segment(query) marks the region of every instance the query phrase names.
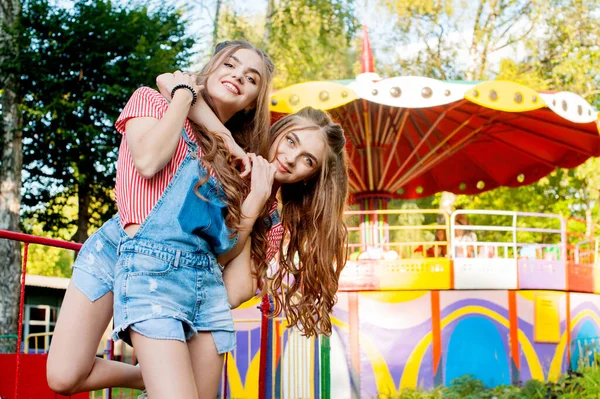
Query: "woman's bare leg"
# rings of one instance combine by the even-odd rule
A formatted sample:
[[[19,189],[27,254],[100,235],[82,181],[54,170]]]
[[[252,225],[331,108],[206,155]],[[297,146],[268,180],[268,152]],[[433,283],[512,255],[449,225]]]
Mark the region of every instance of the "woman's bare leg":
[[[55,329],[47,362],[47,378],[50,388],[57,393],[65,395],[111,387],[125,387],[137,389],[143,389],[144,385],[139,367],[119,362],[96,358],[96,352],[103,334],[113,314],[113,295],[111,291],[93,303],[71,283],[65,295]]]
[[[213,399],[217,397],[223,365],[224,355],[219,355],[212,336],[211,332],[200,332],[188,342],[188,347],[193,369],[199,399]]]
[[[198,398],[188,347],[185,342],[174,340],[161,340],[148,338],[131,330],[131,337],[141,368],[149,398],[154,399],[170,398],[185,399],[194,399]],[[216,395],[210,399],[215,399]]]

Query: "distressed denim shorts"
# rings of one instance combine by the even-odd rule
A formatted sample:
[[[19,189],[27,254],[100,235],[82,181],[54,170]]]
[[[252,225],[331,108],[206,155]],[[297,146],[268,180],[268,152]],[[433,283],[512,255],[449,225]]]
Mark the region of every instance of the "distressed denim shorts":
[[[115,288],[114,309],[115,329],[113,333],[113,340],[121,339],[130,344],[129,328],[149,338],[187,341],[199,331],[211,331],[219,355],[235,349],[235,330],[220,266],[212,254],[181,251],[153,241],[124,238],[119,246],[119,258],[115,271]]]
[[[118,215],[115,215],[85,241],[72,267],[73,271],[71,281],[89,300],[93,302],[97,300],[113,289],[114,273],[114,268],[117,262],[117,250],[121,236],[125,233],[121,229]]]

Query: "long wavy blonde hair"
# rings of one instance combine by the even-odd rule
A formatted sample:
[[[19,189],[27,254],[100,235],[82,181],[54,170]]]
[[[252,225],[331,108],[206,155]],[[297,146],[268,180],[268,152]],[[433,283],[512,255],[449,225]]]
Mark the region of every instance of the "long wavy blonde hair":
[[[348,193],[348,164],[345,146],[346,142],[343,130],[326,112],[307,107],[298,112],[284,117],[273,124],[269,133],[271,145],[281,135],[293,130],[306,129],[314,130],[324,136],[327,148],[322,168],[310,179],[296,183],[281,185],[280,192],[282,207],[281,218],[284,229],[284,237],[279,248],[279,266],[272,276],[267,276],[268,266],[266,257],[254,258],[254,272],[263,292],[270,291],[274,298],[274,317],[284,313],[290,327],[295,326],[305,335],[331,334],[330,314],[335,303],[340,274],[346,262],[347,248],[347,228],[344,222]],[[252,234],[253,241],[259,236],[263,236],[266,244],[266,234],[270,226],[259,218],[259,223],[255,227]],[[265,208],[263,215],[268,214]]]
[[[266,53],[245,41],[227,41],[218,44],[212,58],[204,67],[199,74],[199,82],[205,84],[209,76],[228,58],[240,49],[246,49],[256,52],[261,58],[263,62],[258,96],[254,108],[248,111],[242,109],[224,124],[230,130],[236,143],[249,152],[261,153],[268,149],[268,134],[270,122],[269,103],[269,97],[275,66]],[[220,199],[227,205],[228,210],[225,220],[227,227],[235,234],[242,218],[241,205],[249,189],[248,183],[239,177],[239,173],[234,164],[234,160],[225,143],[220,137],[208,131],[203,125],[192,123],[195,137],[202,151],[201,160],[209,173],[196,184],[196,190],[209,179],[210,174],[213,170],[217,179],[222,185],[224,197]],[[215,113],[219,116],[209,91],[204,89],[201,94],[204,100]]]

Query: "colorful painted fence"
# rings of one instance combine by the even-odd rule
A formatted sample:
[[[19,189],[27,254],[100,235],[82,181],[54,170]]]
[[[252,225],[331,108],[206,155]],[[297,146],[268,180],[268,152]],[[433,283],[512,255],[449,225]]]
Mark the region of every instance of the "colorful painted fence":
[[[393,395],[405,387],[430,387],[447,383],[465,374],[471,374],[480,379],[489,386],[522,382],[532,378],[540,380],[554,380],[569,367],[576,369],[586,362],[590,362],[600,344],[600,297],[593,294],[550,291],[477,290],[479,291],[423,291],[351,292],[341,293],[334,314],[335,331],[331,339],[331,391],[329,397],[337,399]]]
[[[261,300],[255,299],[233,311],[237,332],[238,348],[227,356],[220,394],[221,398],[354,398],[393,395],[404,387],[431,387],[447,383],[464,374],[472,374],[490,386],[522,382],[529,379],[554,380],[569,368],[574,369],[594,360],[600,341],[600,295],[600,269],[597,265],[599,242],[579,236],[569,236],[566,221],[557,215],[488,211],[458,211],[450,215],[432,211],[410,210],[406,211],[365,211],[349,213],[352,256],[341,276],[339,298],[332,317],[334,328],[331,338],[307,339],[287,327],[284,318],[261,318]],[[22,360],[20,371],[9,375],[10,382],[29,370],[30,357],[17,351],[7,362]],[[10,385],[8,396],[16,390],[16,385]]]

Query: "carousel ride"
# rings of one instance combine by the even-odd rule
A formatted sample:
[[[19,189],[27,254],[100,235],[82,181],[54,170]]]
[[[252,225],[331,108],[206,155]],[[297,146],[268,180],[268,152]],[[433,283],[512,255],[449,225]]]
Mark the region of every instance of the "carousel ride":
[[[515,187],[531,184],[558,168],[573,168],[600,154],[598,112],[583,98],[571,92],[541,92],[510,81],[442,81],[414,75],[381,79],[375,72],[366,33],[363,40],[362,73],[352,80],[299,83],[273,93],[270,106],[274,114],[288,114],[309,106],[329,111],[347,133],[353,210],[348,213],[352,254],[343,272],[333,319],[335,333],[328,339],[310,345],[298,364],[298,343],[291,344],[281,320],[269,330],[274,349],[270,368],[269,391],[272,397],[327,397],[336,398],[386,397],[406,387],[433,387],[470,373],[489,386],[520,383],[529,379],[554,380],[569,369],[577,369],[597,347],[600,333],[600,273],[595,264],[598,244],[593,237],[569,234],[566,218],[556,215],[507,211],[459,210],[451,214],[438,210],[392,210],[387,207],[389,200],[423,198],[445,190],[458,194],[476,194],[502,186]],[[241,320],[250,318],[251,306],[234,312]],[[304,395],[294,391],[293,380],[305,387]],[[240,362],[250,365],[251,358]]]

